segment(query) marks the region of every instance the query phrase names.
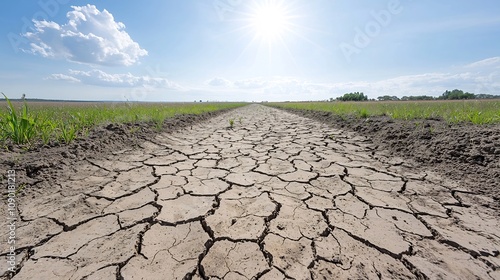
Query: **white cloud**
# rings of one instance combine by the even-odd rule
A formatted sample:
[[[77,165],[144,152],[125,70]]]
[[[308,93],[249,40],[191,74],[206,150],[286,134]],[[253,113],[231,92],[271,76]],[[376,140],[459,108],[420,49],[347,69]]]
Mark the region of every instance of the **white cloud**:
[[[480,94],[500,94],[500,57],[493,57],[455,68],[445,73],[430,73],[418,75],[404,76],[378,82],[377,84],[391,85],[392,88],[400,87],[411,94],[428,94],[440,95],[444,90],[459,89]]]
[[[491,58],[490,58],[475,62],[470,64],[465,67],[469,68],[477,68],[475,69],[489,68],[500,69],[500,57],[493,57]]]
[[[63,74],[53,74],[46,79],[58,80],[61,80],[71,82],[76,82],[78,83],[82,81],[74,77]]]
[[[123,23],[115,21],[113,15],[106,10],[100,11],[93,5],[87,5],[85,6],[72,6],[73,10],[67,13],[68,22],[62,25],[54,22],[41,21],[33,20],[36,31],[23,34],[30,42],[31,49],[25,51],[45,57],[59,59],[65,59],[69,61],[87,64],[111,66],[129,66],[137,63],[141,57],[147,55],[147,51],[141,48],[137,42],[133,41],[126,31]]]
[[[268,81],[266,81],[260,78],[253,78],[255,79],[250,79],[235,81],[234,84],[237,88],[244,89],[258,89],[265,88],[267,85],[268,87]]]
[[[207,81],[206,80],[206,84],[211,86],[218,87],[229,87],[233,84],[228,80],[223,78],[217,77],[215,78],[213,78]]]
[[[324,98],[323,95],[328,94],[331,89],[331,85],[328,84],[318,83],[291,77],[270,77],[268,78],[260,77],[233,81],[226,81],[232,86],[230,87],[232,92],[237,92],[249,100],[255,98],[258,100],[291,100],[318,99]]]
[[[101,86],[106,87],[127,87],[131,88],[140,87],[149,87],[176,90],[183,90],[183,88],[178,84],[167,79],[147,76],[135,76],[130,73],[122,74],[110,74],[97,69],[94,69],[89,71],[69,70],[70,75],[60,74],[53,74],[46,79],[61,80],[75,82],[80,82],[84,84]]]
[[[164,93],[164,89],[184,91],[182,97],[191,96],[192,91],[196,93],[194,100],[240,100],[255,101],[266,100],[270,101],[301,100],[324,100],[340,96],[348,92],[361,91],[373,98],[384,95],[398,96],[421,95],[439,96],[446,90],[460,89],[478,94],[500,94],[500,58],[489,58],[480,61],[460,66],[453,67],[442,72],[425,73],[414,75],[399,76],[388,79],[375,81],[329,82],[325,81],[321,82],[292,77],[259,77],[248,79],[231,81],[225,78],[215,78],[205,81],[202,87],[197,88],[192,85],[186,88],[166,79],[147,76],[136,76],[130,73],[120,74],[112,74],[95,69],[89,71],[71,70],[67,73],[50,75],[49,79],[107,87],[134,88],[144,88],[158,93],[158,97]],[[147,91],[148,95],[153,93]]]
[[[258,78],[235,82],[239,87],[241,89],[256,89],[261,90],[261,92],[269,96],[289,96],[293,97],[295,96],[299,97],[300,96],[312,98],[312,97],[327,93],[331,90],[331,85],[327,84],[312,82],[311,81],[288,77],[277,77],[269,79]]]
[[[384,95],[398,96],[421,95],[439,96],[446,90],[460,89],[479,94],[495,94],[500,95],[500,57],[493,57],[466,65],[453,68],[446,72],[424,73],[423,74],[400,76],[388,79],[376,81],[358,81],[342,83],[315,82],[296,78],[285,77],[257,78],[227,82],[234,85],[233,89],[257,99],[268,100],[323,100],[340,96],[348,92],[360,91],[372,98]]]

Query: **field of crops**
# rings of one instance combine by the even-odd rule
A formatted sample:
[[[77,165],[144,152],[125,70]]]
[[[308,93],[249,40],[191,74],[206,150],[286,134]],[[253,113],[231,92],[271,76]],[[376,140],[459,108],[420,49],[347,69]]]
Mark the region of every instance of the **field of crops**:
[[[246,103],[141,103],[65,102],[12,102],[6,100],[0,103],[0,144],[4,146],[9,143],[29,146],[37,142],[47,144],[52,141],[69,143],[78,137],[85,137],[94,126],[110,123],[124,123],[153,122],[157,129],[161,130],[165,119],[184,114],[200,114],[243,106]]]
[[[468,101],[418,101],[376,102],[303,102],[271,103],[267,105],[275,107],[309,110],[322,111],[330,112],[341,116],[352,115],[363,118],[386,115],[396,119],[402,119],[406,120],[419,119],[438,118],[443,119],[449,122],[468,122],[481,125],[485,124],[500,123],[500,101],[482,100],[484,101],[473,100]]]

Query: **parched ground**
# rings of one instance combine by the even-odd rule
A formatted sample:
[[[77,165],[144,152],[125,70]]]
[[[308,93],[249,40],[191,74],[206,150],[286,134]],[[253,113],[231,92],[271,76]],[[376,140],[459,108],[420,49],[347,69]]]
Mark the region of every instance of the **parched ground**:
[[[326,112],[307,110],[299,110],[287,109],[293,113],[320,121],[341,129],[355,132],[360,135],[366,136],[376,146],[378,151],[383,151],[389,156],[402,157],[412,160],[427,170],[435,170],[449,178],[459,181],[473,191],[494,198],[489,207],[496,209],[500,216],[500,163],[500,124],[476,125],[469,123],[451,123],[441,119],[424,119],[406,120],[396,119],[386,116],[372,116],[368,118],[362,118],[351,116],[342,117]]]
[[[351,132],[339,130],[313,120],[259,105],[251,105],[224,114],[174,133],[162,133],[135,148],[119,150],[79,160],[77,156],[72,163],[61,167],[49,180],[33,180],[18,201],[21,220],[16,231],[19,267],[14,279],[266,279],[500,279],[500,221],[494,210],[488,207],[492,199],[435,173],[420,168],[400,158],[395,158],[379,152],[369,139]],[[1,242],[0,249],[4,256],[8,251],[6,242]],[[228,129],[228,119],[235,119],[234,129]],[[0,266],[6,272],[7,262],[1,261]],[[7,229],[2,227],[3,236],[7,236]]]

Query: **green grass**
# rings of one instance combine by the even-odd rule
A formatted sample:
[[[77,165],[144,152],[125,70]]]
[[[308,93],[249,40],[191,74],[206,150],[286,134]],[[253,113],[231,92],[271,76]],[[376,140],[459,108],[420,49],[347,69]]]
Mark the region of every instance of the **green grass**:
[[[409,101],[387,102],[305,102],[269,103],[268,105],[275,107],[320,111],[331,112],[342,117],[350,115],[362,118],[368,118],[374,116],[381,116],[385,115],[397,119],[409,120],[420,119],[439,118],[449,122],[456,123],[465,122],[479,125],[500,123],[500,101],[482,100],[470,100],[468,101]]]
[[[6,101],[7,105],[8,111],[2,118],[2,139],[10,139],[16,144],[20,144],[29,143],[36,135],[36,126],[37,120],[30,114],[27,103],[24,102],[19,110],[17,110],[11,101],[2,93]]]
[[[91,102],[87,103],[73,102],[12,102],[5,97],[5,102],[0,102],[0,144],[5,148],[9,143],[25,147],[29,147],[36,143],[47,144],[51,142],[71,143],[75,138],[86,137],[91,129],[97,126],[112,123],[128,123],[151,122],[159,132],[162,128],[165,120],[179,115],[188,114],[198,115],[203,113],[239,107],[246,105],[245,103],[105,103]]]

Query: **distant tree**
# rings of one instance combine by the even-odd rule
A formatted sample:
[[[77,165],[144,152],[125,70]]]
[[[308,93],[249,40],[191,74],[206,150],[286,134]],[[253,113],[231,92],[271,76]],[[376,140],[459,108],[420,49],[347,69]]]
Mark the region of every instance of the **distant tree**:
[[[468,99],[474,99],[476,98],[475,94],[467,92],[462,91],[462,90],[455,89],[451,91],[447,90],[437,99],[449,100]]]
[[[351,93],[347,93],[342,96],[337,98],[337,100],[342,101],[367,101],[368,99],[368,97],[361,92],[355,92]]]
[[[479,99],[500,99],[500,95],[483,94],[476,94],[476,98]]]
[[[397,96],[393,96],[386,95],[382,96],[376,98],[380,101],[396,101],[400,100]]]
[[[423,96],[404,96],[400,99],[403,101],[410,101],[427,100],[434,100],[435,98],[431,96],[421,95]]]

